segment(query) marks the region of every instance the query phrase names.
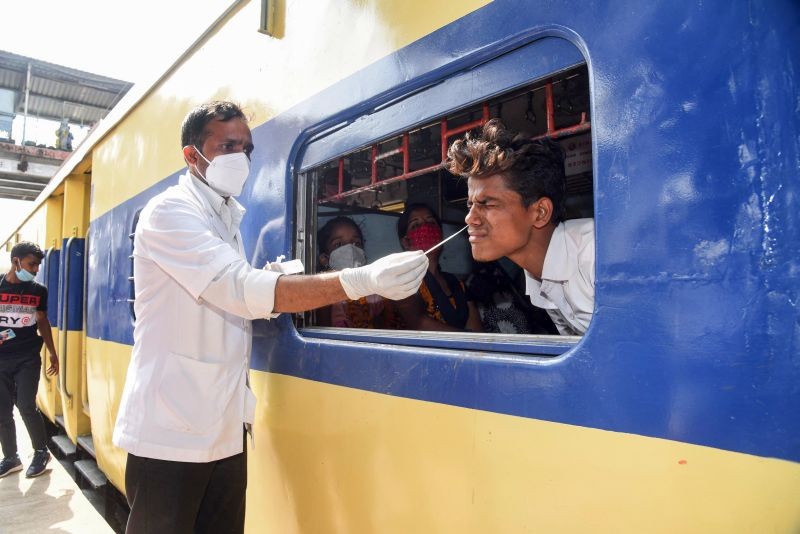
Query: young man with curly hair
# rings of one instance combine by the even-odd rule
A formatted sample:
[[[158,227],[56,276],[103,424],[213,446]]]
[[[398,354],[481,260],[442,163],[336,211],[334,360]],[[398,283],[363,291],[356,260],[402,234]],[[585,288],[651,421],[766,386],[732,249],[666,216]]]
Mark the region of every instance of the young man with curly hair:
[[[505,256],[525,270],[526,292],[534,305],[546,310],[562,335],[584,335],[593,314],[595,274],[594,220],[590,218],[563,220],[565,189],[564,156],[559,146],[548,140],[535,141],[511,131],[498,119],[491,119],[479,135],[458,140],[449,148],[447,164],[450,172],[468,178],[468,214],[466,218],[472,254],[477,261],[491,261]]]

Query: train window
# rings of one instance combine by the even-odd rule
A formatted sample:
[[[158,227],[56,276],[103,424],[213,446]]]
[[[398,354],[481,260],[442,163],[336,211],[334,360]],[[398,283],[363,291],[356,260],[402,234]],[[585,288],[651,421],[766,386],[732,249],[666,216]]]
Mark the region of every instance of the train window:
[[[586,65],[579,65],[549,76],[371,141],[302,170],[298,177],[297,230],[296,257],[302,257],[309,273],[343,267],[363,260],[370,261],[407,247],[406,219],[400,215],[414,205],[413,214],[440,221],[441,234],[446,237],[463,228],[467,207],[467,181],[451,174],[442,166],[449,145],[467,132],[479,129],[491,118],[500,118],[512,130],[524,132],[534,138],[549,138],[561,145],[565,153],[566,192],[565,219],[594,217],[589,88]],[[388,302],[378,297],[343,303],[297,316],[296,325],[306,335],[360,340],[379,334],[382,342],[394,339],[397,343],[428,346],[475,347],[484,343],[503,350],[536,337],[547,353],[558,354],[579,338],[561,335],[545,310],[534,307],[525,292],[525,273],[507,258],[487,264],[473,261],[467,236],[463,232],[445,245],[438,260],[440,271],[446,274],[445,292],[457,313],[446,310],[436,288],[421,291],[416,304]],[[423,315],[447,326],[442,329],[429,321],[416,320]]]

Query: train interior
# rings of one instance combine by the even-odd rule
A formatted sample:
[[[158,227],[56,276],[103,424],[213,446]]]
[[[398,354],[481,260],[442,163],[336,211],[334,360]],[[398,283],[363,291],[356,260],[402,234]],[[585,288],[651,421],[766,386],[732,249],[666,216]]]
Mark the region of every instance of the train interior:
[[[298,208],[298,216],[306,229],[304,241],[297,243],[297,257],[303,257],[307,272],[320,272],[317,232],[326,222],[337,216],[347,216],[358,224],[364,236],[364,248],[369,262],[402,249],[396,231],[397,220],[407,204],[426,203],[441,219],[445,238],[462,229],[467,211],[467,179],[453,175],[443,168],[447,147],[467,132],[478,130],[491,118],[500,118],[511,129],[536,139],[549,138],[560,144],[565,153],[566,195],[566,219],[594,217],[591,124],[587,67],[581,65],[442,116],[344,154],[307,170],[300,176],[299,187],[305,187],[305,205]],[[440,260],[441,269],[466,282],[477,265],[471,256],[465,231],[445,245]],[[524,302],[524,278],[519,267],[505,259],[498,262],[520,297]],[[311,312],[296,316],[297,327],[317,327],[321,325],[316,313]],[[545,330],[522,332],[527,334],[556,333],[549,325]],[[508,334],[517,332],[487,330],[487,332]]]

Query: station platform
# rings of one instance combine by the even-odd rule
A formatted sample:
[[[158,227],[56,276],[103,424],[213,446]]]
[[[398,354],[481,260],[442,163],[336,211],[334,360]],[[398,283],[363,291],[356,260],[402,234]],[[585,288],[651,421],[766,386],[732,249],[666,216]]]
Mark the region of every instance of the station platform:
[[[30,479],[25,478],[25,471],[30,462],[33,453],[26,429],[15,408],[14,412],[19,450],[19,455],[23,464],[23,470],[0,478],[0,534],[39,534],[44,532],[61,533],[100,534],[113,534],[114,532],[92,505],[57,459],[53,457],[48,465],[48,472],[36,478]]]

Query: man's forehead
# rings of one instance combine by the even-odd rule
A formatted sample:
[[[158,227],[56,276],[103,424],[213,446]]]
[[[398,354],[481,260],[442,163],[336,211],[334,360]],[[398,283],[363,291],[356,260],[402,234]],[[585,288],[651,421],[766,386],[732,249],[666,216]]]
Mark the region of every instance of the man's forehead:
[[[213,136],[234,140],[251,139],[251,131],[246,121],[240,118],[236,117],[224,121],[221,119],[216,118],[207,123],[204,129],[204,133],[206,137]]]
[[[36,255],[34,254],[29,254],[20,258],[20,261],[27,262],[41,263],[41,259]]]
[[[470,196],[477,195],[483,195],[494,196],[515,192],[509,189],[503,176],[498,174],[489,176],[481,177],[469,177],[467,183]]]

